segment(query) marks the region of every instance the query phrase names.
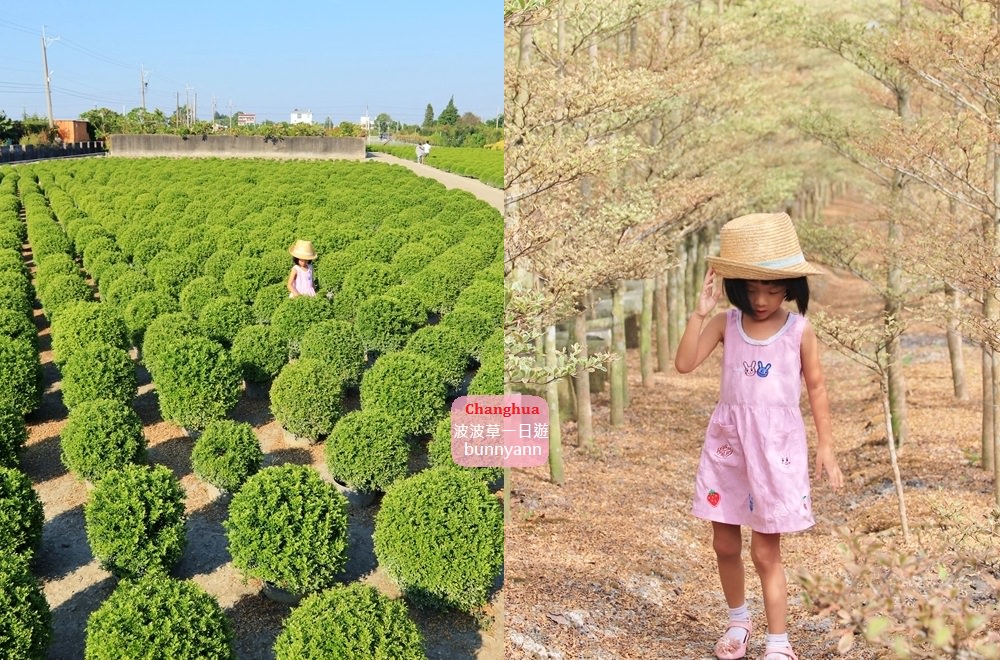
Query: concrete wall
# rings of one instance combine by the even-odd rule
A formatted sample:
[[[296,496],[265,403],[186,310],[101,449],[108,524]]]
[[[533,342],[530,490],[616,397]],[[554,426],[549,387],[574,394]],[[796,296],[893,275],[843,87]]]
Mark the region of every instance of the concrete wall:
[[[120,157],[195,157],[301,159],[352,159],[363,160],[365,156],[365,138],[343,137],[246,137],[199,135],[182,136],[164,135],[113,135],[108,138],[110,156]]]
[[[46,159],[78,156],[104,153],[104,141],[92,141],[90,142],[82,142],[68,143],[61,145],[14,145],[0,146],[0,163],[20,162]]]

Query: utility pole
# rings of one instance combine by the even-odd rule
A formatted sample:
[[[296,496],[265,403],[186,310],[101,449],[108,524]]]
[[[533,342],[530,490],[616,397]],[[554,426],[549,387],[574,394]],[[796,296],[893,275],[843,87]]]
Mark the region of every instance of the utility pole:
[[[228,103],[229,115],[229,128],[232,129],[233,111],[233,103],[231,99],[230,99]]]
[[[146,98],[145,94],[148,83],[146,79],[147,74],[152,72],[145,72],[141,64],[140,67],[141,91],[141,106],[144,112],[146,111]]]
[[[190,95],[191,89],[189,85],[185,84],[186,97],[185,104],[185,126],[190,127],[191,123],[191,104]]]
[[[60,38],[57,37],[50,40],[45,37],[45,27],[43,24],[41,41],[43,64],[47,105],[48,119],[48,125],[51,129],[54,125],[54,121],[52,105],[50,79],[51,81],[51,73],[49,70],[47,62],[47,46],[50,41],[55,41]]]

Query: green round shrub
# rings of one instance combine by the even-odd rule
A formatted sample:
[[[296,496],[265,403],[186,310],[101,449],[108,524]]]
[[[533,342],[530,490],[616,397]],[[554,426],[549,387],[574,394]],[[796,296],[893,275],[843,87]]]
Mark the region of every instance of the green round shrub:
[[[25,296],[21,287],[0,286],[0,309],[11,309],[16,311],[20,314],[28,317],[32,317],[32,301]]]
[[[27,277],[27,270],[25,262],[20,250],[10,249],[0,249],[0,272],[15,272],[23,274]],[[42,263],[49,257],[41,257],[36,254],[36,263]]]
[[[328,320],[311,325],[301,338],[299,357],[305,359],[316,359],[325,364],[327,368],[347,384],[356,384],[360,381],[366,361],[365,349],[352,324],[348,322],[335,320]]]
[[[204,265],[206,260],[216,252],[216,245],[214,239],[208,239],[204,240],[196,240],[181,249],[181,254],[195,263],[200,265],[200,272],[204,274]]]
[[[204,337],[189,337],[177,339],[165,345],[163,353],[156,358],[155,379],[161,413],[164,419],[190,429],[202,429],[211,421],[223,418],[238,402],[242,386],[242,373],[240,367],[225,349],[217,343]]]
[[[251,302],[263,287],[281,281],[269,276],[264,270],[260,259],[255,257],[242,256],[237,258],[227,270],[223,278],[223,283],[229,294],[247,303]],[[291,260],[289,256],[288,263],[288,271],[291,267]]]
[[[35,275],[35,285],[36,289],[42,289],[51,277],[58,275],[71,275],[80,276],[80,270],[78,264],[69,254],[63,253],[55,253],[36,261],[38,265]]]
[[[233,635],[230,623],[216,600],[193,581],[174,579],[166,575],[148,574],[137,580],[122,580],[108,598],[87,620],[84,660],[118,660],[124,658],[146,658],[152,660],[234,660]]]
[[[144,363],[155,378],[160,359],[166,352],[168,346],[177,339],[188,337],[203,337],[201,329],[197,322],[189,316],[181,312],[173,312],[157,316],[147,327],[144,336],[142,346],[142,358]]]
[[[492,322],[489,315],[481,310],[468,307],[457,307],[443,317],[441,324],[456,331],[465,350],[470,354],[479,354],[483,343],[500,325]]]
[[[26,339],[18,339],[0,338],[0,406],[8,406],[23,414],[31,413],[39,407],[43,388],[41,366],[38,353],[33,342]]]
[[[0,554],[18,554],[28,557],[32,556],[40,544],[44,519],[44,513],[40,499],[32,487],[32,483],[29,477],[18,469],[5,467],[0,467]]]
[[[21,314],[15,310],[9,309],[0,309],[0,340],[9,339],[28,342],[33,346],[37,346],[38,330],[32,321],[25,315]]]
[[[473,474],[489,486],[498,483],[503,477],[503,467],[470,467],[459,466],[454,460],[452,453],[452,430],[450,417],[446,417],[440,420],[427,446],[428,461],[431,466],[445,466],[468,471]]]
[[[35,292],[29,279],[22,272],[6,271],[0,271],[0,287],[9,288],[20,292],[25,299],[29,301],[34,300]]]
[[[94,279],[97,283],[103,299],[103,293],[118,279],[130,272],[134,272],[134,269],[126,262],[122,261],[111,264],[104,268],[99,279]]]
[[[18,468],[20,466],[19,453],[28,439],[27,431],[23,415],[10,404],[2,404],[0,408],[0,467]]]
[[[325,442],[325,459],[331,475],[335,480],[356,490],[365,492],[384,491],[393,483],[407,475],[410,450],[406,435],[395,417],[380,410],[363,410],[349,413],[339,420]]]
[[[223,249],[218,249],[210,256],[205,261],[202,265],[202,272],[204,275],[214,279],[221,284],[228,269],[239,256],[234,251]]]
[[[131,270],[120,277],[111,284],[105,288],[102,283],[102,301],[124,310],[133,299],[140,293],[153,291],[155,287],[153,280],[145,274],[136,270]]]
[[[70,303],[61,308],[58,316],[53,322],[51,328],[53,359],[61,368],[76,351],[95,341],[105,343],[126,350],[131,346],[128,335],[128,329],[120,312],[111,306],[96,302],[83,301]]]
[[[368,350],[386,353],[398,350],[405,344],[415,327],[408,313],[398,301],[387,296],[378,295],[365,300],[358,305],[354,322],[355,329],[364,346]]]
[[[286,464],[265,468],[249,478],[230,503],[228,518],[224,521],[232,563],[246,575],[272,583],[284,589],[301,594],[322,590],[333,585],[346,564],[347,534],[347,500],[334,485],[323,481],[315,470],[303,465]]]
[[[93,299],[92,290],[80,275],[54,275],[47,280],[44,288],[39,291],[39,298],[43,306],[43,310],[50,321],[55,318],[59,308],[65,304],[80,301],[89,301]]]
[[[212,300],[224,294],[224,290],[220,281],[208,276],[200,276],[187,283],[180,293],[179,300],[181,310],[193,318],[198,318],[203,307]]]
[[[410,279],[408,283],[417,293],[427,309],[442,314],[447,313],[454,305],[455,301],[460,293],[470,282],[474,271],[470,271],[455,263],[448,263],[443,260],[437,259]]]
[[[392,265],[404,281],[424,268],[434,257],[437,253],[427,246],[419,243],[410,243],[403,246],[395,253],[392,261]]]
[[[209,423],[195,444],[191,454],[192,467],[196,475],[223,491],[236,492],[248,478],[259,471],[263,458],[259,440],[250,424],[231,420],[217,420]]]
[[[284,300],[273,313],[270,324],[278,335],[288,343],[290,355],[298,355],[300,340],[307,330],[314,324],[331,318],[332,312],[331,306],[326,298],[321,296],[299,296]]]
[[[113,400],[128,405],[135,398],[137,391],[135,366],[127,351],[105,344],[95,342],[74,353],[61,370],[62,382],[61,387],[63,402],[67,408],[71,410],[82,402],[100,398]]]
[[[187,283],[199,276],[200,268],[199,264],[182,255],[170,252],[161,252],[157,257],[156,261],[150,264],[147,269],[157,289],[163,291],[176,298]]]
[[[274,377],[288,361],[287,343],[276,335],[270,326],[260,325],[249,325],[242,328],[235,337],[230,352],[235,362],[240,366],[244,379],[251,382],[264,382]]]
[[[269,323],[276,309],[284,302],[289,299],[289,293],[284,283],[268,285],[260,289],[255,296],[252,306],[252,312],[257,323]]]
[[[330,433],[342,413],[343,380],[319,360],[301,359],[284,366],[273,382],[270,391],[271,411],[275,418],[287,432],[313,441]]]
[[[206,336],[220,342],[225,346],[229,346],[239,331],[254,323],[250,306],[236,298],[231,296],[221,296],[210,301],[201,308],[199,322]]]
[[[125,308],[123,314],[131,343],[136,346],[142,346],[146,330],[155,319],[162,315],[177,312],[179,307],[176,301],[166,293],[159,291],[146,291],[135,295]]]
[[[456,331],[450,328],[439,324],[434,326],[426,326],[412,334],[406,344],[406,350],[411,353],[425,355],[435,362],[442,374],[446,384],[455,388],[464,377],[469,360],[469,356],[461,335]]]
[[[126,258],[122,253],[117,251],[102,253],[90,262],[90,269],[88,269],[94,281],[99,285],[106,281],[110,284],[113,280],[115,276],[120,275],[123,269],[128,269]]]
[[[487,317],[487,326],[494,328],[500,327],[503,321],[505,302],[505,295],[502,278],[495,281],[479,280],[474,280],[461,292],[456,300],[456,308],[469,307],[483,312]]]
[[[133,256],[134,263],[138,264],[146,268],[151,264],[156,256],[167,249],[165,244],[158,238],[152,237],[142,240],[136,244]]]
[[[359,305],[366,300],[382,293],[400,282],[399,274],[390,266],[382,263],[363,262],[357,264],[346,273],[342,285],[333,300],[334,313],[338,319],[347,320],[353,319]]]
[[[31,243],[33,254],[40,259],[58,253],[70,253],[72,248],[68,238],[56,224],[52,223],[51,231],[44,231],[40,233],[32,232]]]
[[[399,419],[404,426],[404,432],[411,435],[431,432],[440,417],[446,414],[445,401],[446,389],[441,372],[430,358],[405,351],[380,356],[363,377],[360,389],[362,408],[378,408]]]
[[[106,236],[104,237],[97,237],[87,243],[86,247],[82,254],[84,268],[90,272],[92,272],[89,264],[95,260],[100,255],[118,253],[122,253],[112,237]]]
[[[88,220],[72,232],[67,232],[72,240],[76,253],[83,254],[90,242],[97,238],[105,238],[110,240],[114,238],[103,226],[92,220]]]
[[[180,560],[186,543],[184,524],[184,492],[178,480],[167,467],[129,464],[106,473],[93,491],[84,507],[85,530],[92,552],[104,568],[121,577],[135,577],[150,572],[165,572]]]
[[[345,586],[336,586],[305,598],[286,619],[274,647],[276,660],[300,660],[304,658],[336,658],[340,660],[423,660],[427,659],[419,629],[409,616],[406,607],[399,601],[390,599],[368,584],[355,583]]]
[[[473,611],[486,603],[488,594],[503,565],[504,555],[503,512],[499,500],[488,492],[486,485],[468,472],[439,465],[398,482],[385,494],[375,520],[374,547],[379,563],[398,584],[407,598],[419,605]]]
[[[427,323],[428,317],[428,310],[415,290],[407,285],[401,285],[390,288],[386,291],[384,295],[397,301],[405,311],[408,317],[415,326],[422,326]]]
[[[51,637],[51,613],[42,588],[30,570],[28,557],[12,553],[0,553],[0,657],[30,660],[44,660]]]
[[[487,359],[482,359],[480,365],[466,390],[468,395],[504,395],[504,368],[502,354],[500,357],[491,357]]]
[[[108,399],[96,399],[80,403],[70,411],[60,435],[61,459],[64,465],[76,475],[92,482],[97,482],[109,472],[129,464],[145,460],[146,441],[141,420],[129,405]]]

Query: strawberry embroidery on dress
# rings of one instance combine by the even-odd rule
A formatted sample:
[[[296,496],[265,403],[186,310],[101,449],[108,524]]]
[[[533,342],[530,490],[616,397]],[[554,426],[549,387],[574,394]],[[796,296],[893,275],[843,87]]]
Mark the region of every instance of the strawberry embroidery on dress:
[[[727,458],[733,455],[734,451],[731,445],[727,444],[717,447],[716,453],[719,457],[723,458]]]
[[[709,504],[713,507],[717,507],[719,505],[721,498],[720,494],[714,490],[710,489],[707,495],[707,500]]]

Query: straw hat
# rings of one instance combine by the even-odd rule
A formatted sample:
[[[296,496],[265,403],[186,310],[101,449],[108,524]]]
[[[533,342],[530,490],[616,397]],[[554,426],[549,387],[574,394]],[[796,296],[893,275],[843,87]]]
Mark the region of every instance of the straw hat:
[[[297,240],[289,250],[289,253],[295,258],[307,260],[316,260],[317,255],[311,241],[305,240]]]
[[[738,217],[726,223],[720,231],[720,256],[707,258],[708,263],[722,278],[757,280],[770,280],[791,278],[823,273],[805,260],[791,218],[785,213],[759,213]]]

